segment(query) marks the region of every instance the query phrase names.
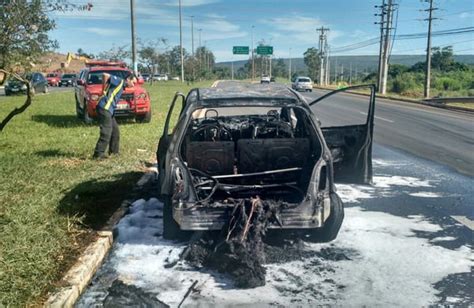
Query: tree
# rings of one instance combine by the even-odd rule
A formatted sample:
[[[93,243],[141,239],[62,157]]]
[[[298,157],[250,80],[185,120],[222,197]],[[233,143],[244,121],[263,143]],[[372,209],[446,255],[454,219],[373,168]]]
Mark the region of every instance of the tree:
[[[38,61],[43,54],[58,47],[57,41],[49,39],[48,32],[55,28],[55,22],[49,17],[47,13],[53,11],[63,11],[92,9],[92,5],[88,4],[84,5],[77,5],[65,0],[16,0],[14,1],[1,1],[0,12],[0,27],[1,31],[0,40],[0,67],[8,71],[13,70],[29,70],[32,64]]]
[[[391,78],[395,78],[403,73],[407,72],[409,69],[410,68],[406,66],[401,64],[390,64],[389,67],[388,74]]]
[[[454,60],[453,51],[452,46],[447,46],[442,48],[438,47],[433,47],[432,50],[432,62],[431,64],[433,69],[436,69],[442,71],[447,71],[451,68],[455,61]]]
[[[128,46],[129,45],[117,46],[114,45],[112,48],[106,51],[99,53],[98,58],[113,61],[124,61],[124,59],[126,59],[130,57],[131,53]]]
[[[312,47],[307,49],[307,50],[304,54],[304,62],[306,65],[308,70],[308,74],[311,79],[316,80],[318,79],[318,74],[320,65],[319,52],[317,48],[313,47]]]
[[[288,70],[286,65],[283,59],[281,59],[281,58],[276,61],[273,62],[276,64],[272,65],[272,74],[273,76],[287,78],[288,76]]]
[[[162,44],[166,44],[167,40],[162,38],[162,39],[143,42],[144,41],[139,41],[139,51],[138,49],[139,61],[141,62],[148,72],[153,74],[156,73],[156,69],[159,69],[162,73],[166,68],[166,64],[163,68],[159,66],[161,53],[159,49]]]
[[[82,48],[79,48],[76,53],[77,56],[80,56],[85,57],[90,59],[94,59],[95,56],[91,53],[91,54],[86,53]]]
[[[0,28],[2,32],[0,36],[0,85],[4,84],[8,78],[15,78],[27,86],[27,98],[22,106],[11,111],[0,123],[0,133],[13,117],[23,112],[31,105],[33,98],[33,94],[30,90],[30,83],[13,71],[28,71],[43,54],[57,47],[58,43],[54,40],[49,39],[48,32],[55,28],[55,22],[49,18],[47,13],[54,11],[89,10],[93,7],[90,3],[83,5],[72,4],[67,0],[14,0],[8,1],[2,0],[0,6]]]

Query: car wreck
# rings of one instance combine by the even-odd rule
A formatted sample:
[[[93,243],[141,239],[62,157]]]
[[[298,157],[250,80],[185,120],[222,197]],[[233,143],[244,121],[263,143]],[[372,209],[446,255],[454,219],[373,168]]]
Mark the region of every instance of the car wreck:
[[[257,211],[264,212],[266,228],[304,231],[318,236],[321,241],[330,241],[336,238],[344,217],[343,204],[335,189],[334,181],[364,184],[370,183],[372,179],[372,146],[375,99],[373,86],[359,86],[333,91],[309,103],[296,91],[283,86],[267,87],[249,84],[241,84],[231,88],[203,88],[191,90],[187,96],[177,93],[171,103],[157,151],[160,193],[164,199],[164,237],[169,239],[178,238],[181,232],[203,230],[221,230],[227,226],[230,235],[232,226],[231,220],[237,209],[245,212],[245,218],[249,221]],[[337,126],[321,128],[319,118],[310,107],[342,91],[354,91],[362,87],[369,88],[372,92],[366,122],[360,125]],[[241,234],[245,235],[248,224],[243,226]]]

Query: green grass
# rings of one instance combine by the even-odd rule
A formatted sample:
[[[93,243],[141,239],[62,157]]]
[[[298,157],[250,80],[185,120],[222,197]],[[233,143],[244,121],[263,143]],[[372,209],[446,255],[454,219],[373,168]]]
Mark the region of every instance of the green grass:
[[[155,151],[170,101],[177,90],[187,93],[191,87],[209,86],[212,82],[184,86],[178,82],[166,82],[147,87],[152,98],[153,121],[147,124],[136,124],[132,121],[120,124],[121,136],[121,155],[102,161],[95,161],[91,159],[99,131],[97,125],[85,125],[76,119],[73,93],[53,93],[36,96],[32,105],[23,113],[12,120],[0,135],[0,305],[15,306],[41,303],[83,248],[93,237],[91,230],[100,228],[127,195],[128,191],[138,179],[145,167],[155,161]],[[23,104],[24,96],[12,97],[0,97],[0,119],[15,107]]]

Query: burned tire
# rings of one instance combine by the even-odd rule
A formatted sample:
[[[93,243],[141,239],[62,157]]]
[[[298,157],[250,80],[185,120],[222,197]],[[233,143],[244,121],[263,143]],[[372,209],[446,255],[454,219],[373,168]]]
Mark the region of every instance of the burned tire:
[[[335,239],[337,236],[343,221],[344,217],[344,208],[343,203],[337,194],[333,193],[330,195],[331,201],[331,212],[329,218],[325,222],[322,228],[318,228],[311,233],[307,239],[313,242],[329,242]]]
[[[173,217],[172,212],[172,205],[170,197],[165,197],[163,207],[163,238],[170,240],[179,240],[184,238],[185,232],[181,230],[179,226]]]
[[[150,111],[146,113],[146,114],[142,116],[138,116],[136,117],[136,121],[140,123],[147,123],[151,122],[152,115],[151,113],[151,109]]]

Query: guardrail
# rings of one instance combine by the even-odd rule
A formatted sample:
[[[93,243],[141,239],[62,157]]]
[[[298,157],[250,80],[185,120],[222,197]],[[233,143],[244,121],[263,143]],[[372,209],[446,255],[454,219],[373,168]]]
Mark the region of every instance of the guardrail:
[[[426,99],[422,100],[424,101],[432,103],[444,104],[449,103],[474,103],[474,96],[469,96],[471,97],[443,97]]]

